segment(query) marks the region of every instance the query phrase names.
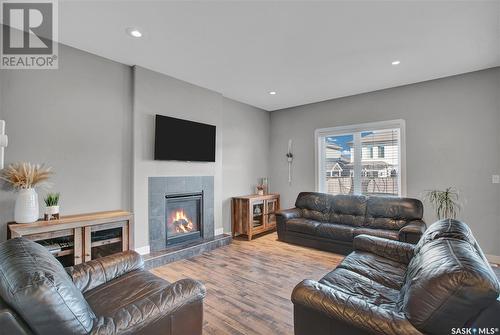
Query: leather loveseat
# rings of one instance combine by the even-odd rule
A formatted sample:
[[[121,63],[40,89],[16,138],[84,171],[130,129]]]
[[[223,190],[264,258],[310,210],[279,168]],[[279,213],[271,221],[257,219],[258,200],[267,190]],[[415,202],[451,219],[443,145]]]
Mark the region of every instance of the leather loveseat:
[[[309,192],[303,192],[298,195],[294,208],[277,212],[277,230],[279,240],[325,250],[346,254],[353,250],[352,244],[355,236],[364,234],[413,243],[417,243],[426,228],[423,218],[423,204],[417,199],[380,196],[333,195]]]
[[[442,220],[430,226],[416,245],[361,234],[354,239],[355,251],[348,255],[338,267],[318,281],[305,280],[296,286],[293,294],[295,335],[360,334],[496,334],[500,325],[500,288],[498,280],[467,225],[456,220]]]
[[[204,286],[196,280],[184,279],[171,284],[145,270],[141,256],[133,251],[129,251],[97,259],[65,269],[43,246],[23,238],[16,238],[0,244],[0,333],[12,335],[23,334],[55,334],[59,335],[72,334],[161,334],[184,335],[202,334]]]

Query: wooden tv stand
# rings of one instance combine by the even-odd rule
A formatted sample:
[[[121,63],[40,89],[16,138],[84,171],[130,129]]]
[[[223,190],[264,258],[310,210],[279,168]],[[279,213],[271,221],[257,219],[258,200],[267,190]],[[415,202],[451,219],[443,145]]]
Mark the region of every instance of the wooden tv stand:
[[[47,221],[41,220],[34,223],[22,224],[8,223],[7,238],[23,237],[37,242],[46,246],[61,263],[66,266],[77,264],[117,252],[133,249],[133,242],[129,235],[133,230],[133,214],[126,211],[117,210],[111,211],[64,216],[58,219]]]

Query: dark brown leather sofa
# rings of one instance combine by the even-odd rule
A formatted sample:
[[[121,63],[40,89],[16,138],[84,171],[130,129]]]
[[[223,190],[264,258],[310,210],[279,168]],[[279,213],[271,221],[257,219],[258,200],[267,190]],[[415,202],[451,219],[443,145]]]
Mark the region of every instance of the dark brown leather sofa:
[[[495,334],[500,326],[500,287],[497,279],[468,226],[461,222],[452,220],[443,220],[431,225],[416,245],[361,234],[354,239],[355,251],[348,255],[338,267],[318,281],[305,280],[296,286],[293,294],[295,335],[360,334],[465,334],[467,330],[471,334]]]
[[[22,238],[16,238],[0,244],[0,333],[12,335],[23,334],[107,334],[161,334],[184,335],[202,334],[204,286],[200,282],[190,279],[184,279],[171,284],[145,270],[141,256],[133,251],[125,252],[94,260],[65,269],[43,246]]]
[[[294,208],[277,212],[277,226],[278,238],[282,241],[340,253],[347,254],[353,250],[353,240],[356,235],[364,234],[412,243],[417,243],[426,228],[423,218],[423,205],[418,199],[379,196],[375,197],[348,195],[333,195],[310,192],[303,192],[298,195]]]

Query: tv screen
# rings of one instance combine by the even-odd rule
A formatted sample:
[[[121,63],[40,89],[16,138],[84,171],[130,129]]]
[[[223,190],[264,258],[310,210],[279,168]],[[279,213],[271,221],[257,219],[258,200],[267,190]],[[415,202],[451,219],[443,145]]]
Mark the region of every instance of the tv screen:
[[[216,130],[216,126],[160,115],[156,115],[155,136],[155,145],[154,160],[198,161],[205,162],[215,162]]]

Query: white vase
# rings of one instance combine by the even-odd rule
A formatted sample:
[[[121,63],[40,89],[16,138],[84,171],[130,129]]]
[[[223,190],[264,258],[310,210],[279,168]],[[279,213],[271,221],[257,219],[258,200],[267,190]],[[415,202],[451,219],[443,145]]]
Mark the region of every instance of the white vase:
[[[15,211],[14,218],[17,223],[33,223],[39,219],[39,209],[38,196],[34,188],[30,188],[28,189],[22,189],[18,191],[18,193],[15,204]]]
[[[45,215],[46,214],[50,215],[59,214],[59,206],[57,205],[53,206],[47,206],[45,211]]]

